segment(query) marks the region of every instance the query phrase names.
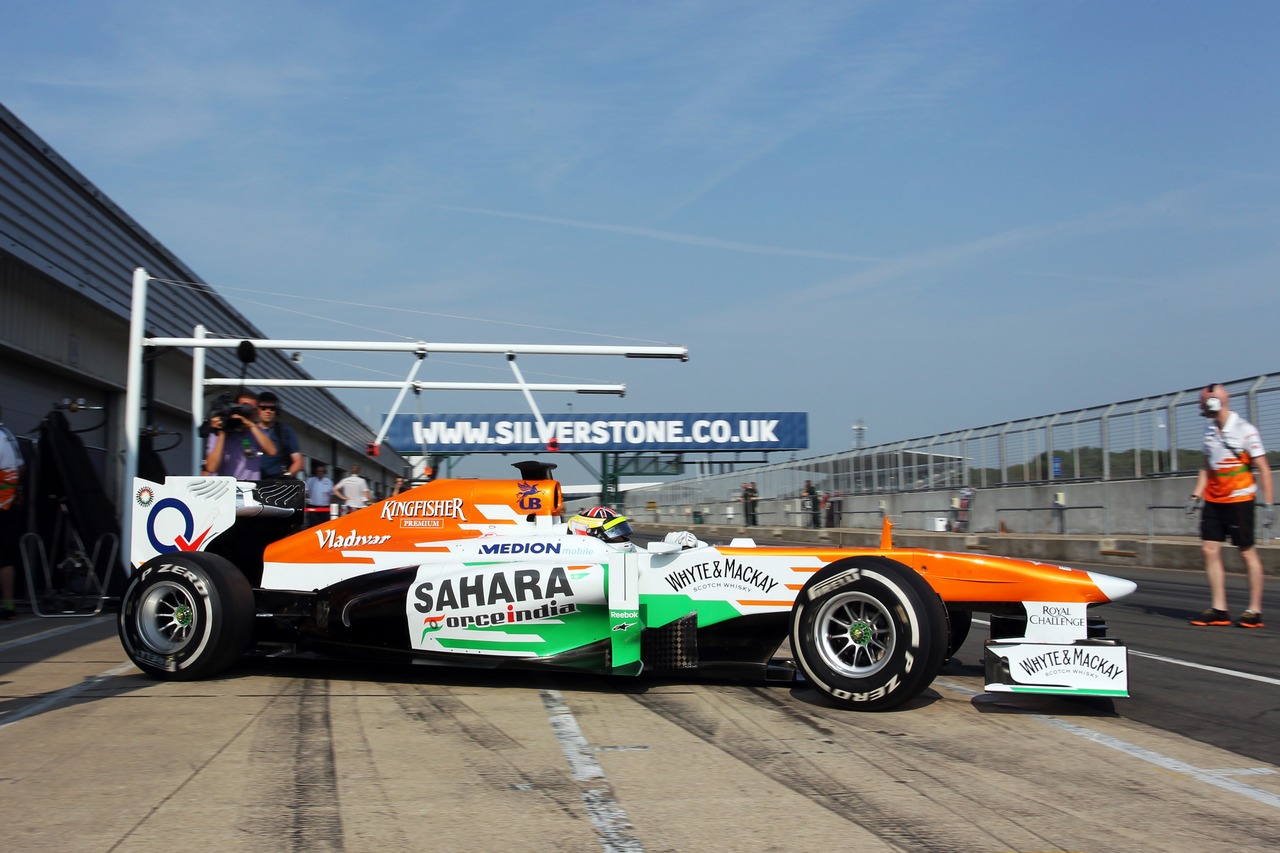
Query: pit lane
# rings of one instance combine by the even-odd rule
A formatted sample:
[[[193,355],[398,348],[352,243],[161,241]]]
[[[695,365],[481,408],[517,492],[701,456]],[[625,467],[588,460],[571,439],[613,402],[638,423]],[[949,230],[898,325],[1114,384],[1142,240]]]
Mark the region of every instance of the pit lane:
[[[151,682],[126,663],[111,620],[22,620],[0,626],[0,779],[7,849],[152,850],[193,843],[220,849],[365,850],[392,846],[450,850],[792,850],[825,847],[874,851],[1271,850],[1280,824],[1280,774],[1276,765],[1277,630],[1190,629],[1184,615],[1199,610],[1204,581],[1196,573],[1131,570],[1141,589],[1129,601],[1106,608],[1112,632],[1130,643],[1133,698],[1114,702],[981,694],[980,639],[973,635],[931,688],[900,712],[861,714],[830,708],[803,686],[390,667],[279,659],[247,661],[222,678],[190,683]]]

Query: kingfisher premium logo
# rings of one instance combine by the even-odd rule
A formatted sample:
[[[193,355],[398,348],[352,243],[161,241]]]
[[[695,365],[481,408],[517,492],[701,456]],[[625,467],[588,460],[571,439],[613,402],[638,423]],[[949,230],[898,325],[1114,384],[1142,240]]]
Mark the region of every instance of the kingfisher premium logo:
[[[421,526],[432,526],[419,520],[450,518],[463,522],[467,521],[464,514],[463,500],[459,498],[401,501],[389,499],[381,503],[380,518],[384,520],[400,519],[402,527]]]

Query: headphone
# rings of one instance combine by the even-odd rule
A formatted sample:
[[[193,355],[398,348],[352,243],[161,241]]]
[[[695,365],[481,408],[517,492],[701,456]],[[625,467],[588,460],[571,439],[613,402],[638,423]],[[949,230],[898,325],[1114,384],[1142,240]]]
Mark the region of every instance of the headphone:
[[[1210,396],[1204,400],[1203,407],[1206,412],[1214,414],[1219,413],[1222,409],[1222,401],[1219,397]],[[1216,386],[1215,384],[1207,385],[1205,390],[1211,393]]]

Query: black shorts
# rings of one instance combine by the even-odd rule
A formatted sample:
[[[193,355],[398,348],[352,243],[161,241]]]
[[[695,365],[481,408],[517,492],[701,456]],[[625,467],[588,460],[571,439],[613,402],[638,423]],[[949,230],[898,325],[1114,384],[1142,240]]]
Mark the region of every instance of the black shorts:
[[[21,566],[19,547],[20,538],[25,531],[26,514],[25,510],[18,508],[11,508],[7,510],[0,510],[0,566]]]
[[[1230,535],[1230,542],[1243,551],[1255,547],[1255,501],[1251,500],[1229,503],[1205,502],[1202,510],[1200,535],[1202,540],[1224,542]]]

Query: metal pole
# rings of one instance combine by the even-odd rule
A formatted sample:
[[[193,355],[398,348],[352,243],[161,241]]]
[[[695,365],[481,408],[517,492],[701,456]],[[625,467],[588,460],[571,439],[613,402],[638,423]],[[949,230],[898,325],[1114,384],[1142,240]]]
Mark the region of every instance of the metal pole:
[[[191,471],[193,475],[203,472],[205,465],[204,444],[200,438],[200,428],[203,422],[203,391],[205,376],[206,352],[204,347],[196,347],[193,351],[191,401],[191,442],[192,464]],[[203,340],[207,334],[207,328],[202,324],[195,327],[196,340]]]
[[[625,383],[593,385],[580,385],[549,383],[503,383],[497,382],[481,383],[413,381],[412,387],[421,390],[530,391],[567,392],[625,396],[626,387]],[[251,381],[257,387],[303,387],[398,390],[404,388],[404,382],[400,380],[274,379],[254,376]],[[204,381],[205,386],[238,386],[242,384],[238,378],[209,378]]]
[[[417,373],[425,360],[426,352],[422,351],[418,355],[408,376],[402,385],[392,407],[384,420],[382,426],[373,443],[373,448],[379,448],[385,438],[391,424],[398,412],[400,406],[407,392],[413,385]]]
[[[132,537],[131,510],[133,502],[133,483],[137,470],[139,452],[143,355],[142,342],[144,335],[147,287],[150,276],[140,267],[133,272],[131,315],[126,377],[124,425],[124,464],[119,494],[120,532],[121,551],[127,575],[132,571],[131,541]]]
[[[516,356],[515,352],[508,352],[506,358],[517,380],[519,389],[522,391],[538,425],[540,440],[550,440],[551,436],[543,437],[546,433],[546,423],[531,394],[530,387],[526,382],[516,362]]]
[[[527,344],[489,344],[400,342],[249,339],[256,349],[388,352],[479,354],[613,355],[634,358],[670,358],[688,361],[687,347],[646,347],[549,345]],[[240,345],[240,340],[154,337],[146,339],[145,346],[203,347],[233,349]]]

